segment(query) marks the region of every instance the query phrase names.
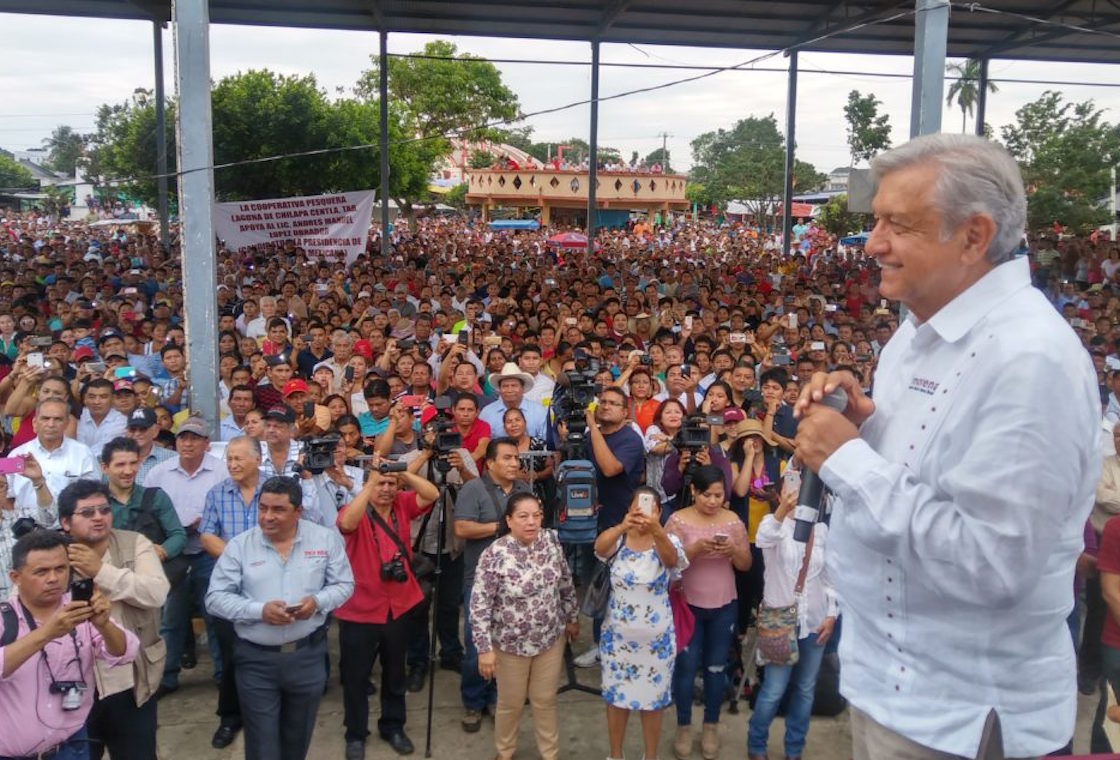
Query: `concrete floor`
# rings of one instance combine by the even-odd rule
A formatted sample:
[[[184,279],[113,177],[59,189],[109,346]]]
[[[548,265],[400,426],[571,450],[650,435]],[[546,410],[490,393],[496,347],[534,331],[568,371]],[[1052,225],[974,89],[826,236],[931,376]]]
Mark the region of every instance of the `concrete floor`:
[[[217,726],[216,710],[217,696],[205,647],[198,647],[201,659],[197,668],[182,673],[180,690],[159,702],[159,759],[164,760],[230,760],[244,756],[241,736],[226,750],[212,750],[209,739]],[[458,673],[436,671],[431,757],[452,760],[488,760],[494,756],[492,722],[484,717],[482,729],[473,735],[462,732]],[[571,690],[559,696],[562,758],[593,760],[607,757],[605,712],[601,698]],[[343,711],[337,669],[337,638],[332,634],[332,681],[319,709],[317,726],[308,757],[317,760],[343,759]],[[845,760],[850,757],[850,732],[847,712],[836,718],[813,718],[804,757],[813,760]],[[722,759],[745,758],[745,740],[749,706],[743,703],[738,715],[721,715]],[[424,757],[428,691],[408,695],[408,721],[406,731],[418,750],[412,757]],[[1096,704],[1096,697],[1080,697],[1075,751],[1087,754],[1090,723]],[[519,760],[538,758],[527,707],[521,734]],[[675,722],[671,707],[665,715],[659,758],[671,760]],[[625,748],[627,758],[640,760],[642,753],[639,723],[635,715],[629,726]],[[367,760],[388,760],[399,756],[374,735],[367,744]],[[782,758],[782,722],[779,717],[771,730],[770,758]],[[598,685],[598,669],[577,670],[581,684]],[[371,698],[371,729],[375,730],[379,705],[377,696]],[[694,725],[698,728],[702,719],[699,706],[695,708]],[[692,758],[700,758],[698,745]]]

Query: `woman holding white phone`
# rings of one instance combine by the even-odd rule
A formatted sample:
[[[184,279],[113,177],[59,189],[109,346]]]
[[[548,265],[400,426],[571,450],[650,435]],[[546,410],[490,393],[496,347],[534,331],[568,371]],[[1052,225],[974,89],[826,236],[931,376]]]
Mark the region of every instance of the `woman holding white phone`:
[[[681,540],[663,530],[660,518],[661,509],[660,498],[652,488],[644,486],[636,489],[629,509],[622,523],[602,532],[595,542],[595,555],[610,564],[611,594],[599,644],[602,674],[602,695],[607,704],[607,719],[611,758],[623,758],[623,741],[630,712],[637,709],[641,715],[645,759],[652,760],[657,757],[663,711],[672,701],[671,685],[676,654],[675,633],[668,592],[671,580],[689,564]]]

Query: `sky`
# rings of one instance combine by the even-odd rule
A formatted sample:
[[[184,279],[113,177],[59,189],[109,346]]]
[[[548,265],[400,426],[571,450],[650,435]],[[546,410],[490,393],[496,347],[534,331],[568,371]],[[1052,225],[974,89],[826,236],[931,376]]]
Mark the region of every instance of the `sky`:
[[[135,89],[153,87],[151,23],[10,14],[0,14],[5,43],[0,48],[0,147],[20,150],[41,145],[54,127],[65,123],[80,132],[92,132],[98,105],[126,101]],[[741,118],[774,114],[781,130],[785,128],[787,59],[778,55],[756,65],[784,71],[726,71],[702,80],[601,103],[599,144],[616,148],[627,158],[634,149],[643,156],[661,146],[664,132],[675,167],[691,165],[690,142],[705,131],[730,127]],[[797,127],[797,155],[823,172],[849,164],[843,110],[849,91],[874,92],[890,117],[895,145],[906,140],[909,125],[910,80],[858,74],[824,74],[821,70],[911,74],[910,57],[801,53]],[[216,25],[211,28],[211,73],[214,80],[242,71],[265,68],[285,74],[313,74],[324,90],[348,94],[377,51],[377,35],[368,33]],[[1014,121],[1014,111],[1051,88],[1073,100],[1094,99],[1112,123],[1120,120],[1120,87],[1093,86],[1089,83],[1120,83],[1120,69],[1101,65],[1040,63],[999,60],[989,67],[1000,91],[989,96],[987,121],[996,128]],[[589,98],[590,67],[499,63],[505,82],[518,96],[525,114]],[[731,66],[760,56],[762,51],[603,44],[601,62]],[[457,37],[458,50],[490,58],[590,62],[590,45],[585,43]],[[603,67],[600,76],[601,97],[699,74],[695,71]],[[582,105],[557,113],[527,119],[536,141],[560,141],[573,136],[588,138],[589,106]],[[435,37],[413,34],[389,34],[390,53],[416,52]],[[163,34],[167,93],[174,93],[174,54],[170,29]],[[943,131],[961,131],[960,109],[945,106]],[[1087,83],[1074,86],[999,82],[1000,77]]]

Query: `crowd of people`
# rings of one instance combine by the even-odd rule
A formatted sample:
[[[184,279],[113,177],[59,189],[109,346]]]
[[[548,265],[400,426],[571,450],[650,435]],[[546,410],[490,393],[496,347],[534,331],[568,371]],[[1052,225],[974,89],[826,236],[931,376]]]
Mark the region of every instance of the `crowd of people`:
[[[574,664],[600,670],[610,758],[621,758],[629,714],[639,713],[645,759],[657,758],[664,710],[675,706],[674,756],[721,756],[720,707],[739,686],[740,640],[785,616],[785,639],[759,646],[746,753],[766,758],[771,724],[785,702],[784,756],[802,757],[823,654],[838,645],[858,758],[972,756],[990,707],[999,709],[1008,757],[1060,751],[1073,734],[1073,648],[1080,647],[1082,690],[1120,685],[1120,462],[1107,459],[1098,489],[1099,438],[1120,413],[1120,248],[1103,239],[1041,237],[1020,257],[1022,185],[1002,151],[965,140],[910,144],[879,158],[875,226],[866,248],[845,249],[811,225],[785,257],[773,236],[755,226],[686,219],[600,231],[595,256],[550,249],[547,230],[502,232],[447,217],[396,227],[386,258],[375,227],[368,251],[351,265],[310,259],[292,242],[236,251],[217,248],[217,323],[184,325],[180,249],[162,250],[152,235],[9,215],[0,240],[0,380],[6,476],[0,481],[0,595],[5,599],[0,657],[0,758],[155,758],[157,704],[179,690],[181,671],[199,666],[191,617],[202,617],[218,696],[212,746],[225,748],[244,730],[246,758],[305,758],[332,664],[326,641],[337,634],[346,760],[366,757],[372,695],[380,700],[376,734],[400,755],[411,754],[406,704],[438,667],[460,674],[463,732],[478,733],[491,713],[497,758],[512,759],[526,702],[543,760],[560,757],[556,696],[568,645],[591,637]],[[568,513],[560,470],[576,451],[591,464],[596,496],[593,544],[560,543]],[[221,419],[199,417],[189,373],[188,329],[217,335]],[[821,474],[832,516],[796,535],[798,481]],[[978,173],[997,176],[996,191],[958,213]],[[590,619],[580,614],[600,574],[610,596]],[[818,403],[837,388],[849,398],[843,414]],[[702,705],[702,730],[692,732],[694,700]]]

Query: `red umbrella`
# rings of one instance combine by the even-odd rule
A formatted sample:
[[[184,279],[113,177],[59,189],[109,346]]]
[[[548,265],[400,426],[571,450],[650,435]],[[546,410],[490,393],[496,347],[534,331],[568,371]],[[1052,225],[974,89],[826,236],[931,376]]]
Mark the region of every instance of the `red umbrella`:
[[[552,235],[547,240],[548,244],[563,249],[579,249],[586,250],[588,243],[587,235],[575,232],[564,232]]]

